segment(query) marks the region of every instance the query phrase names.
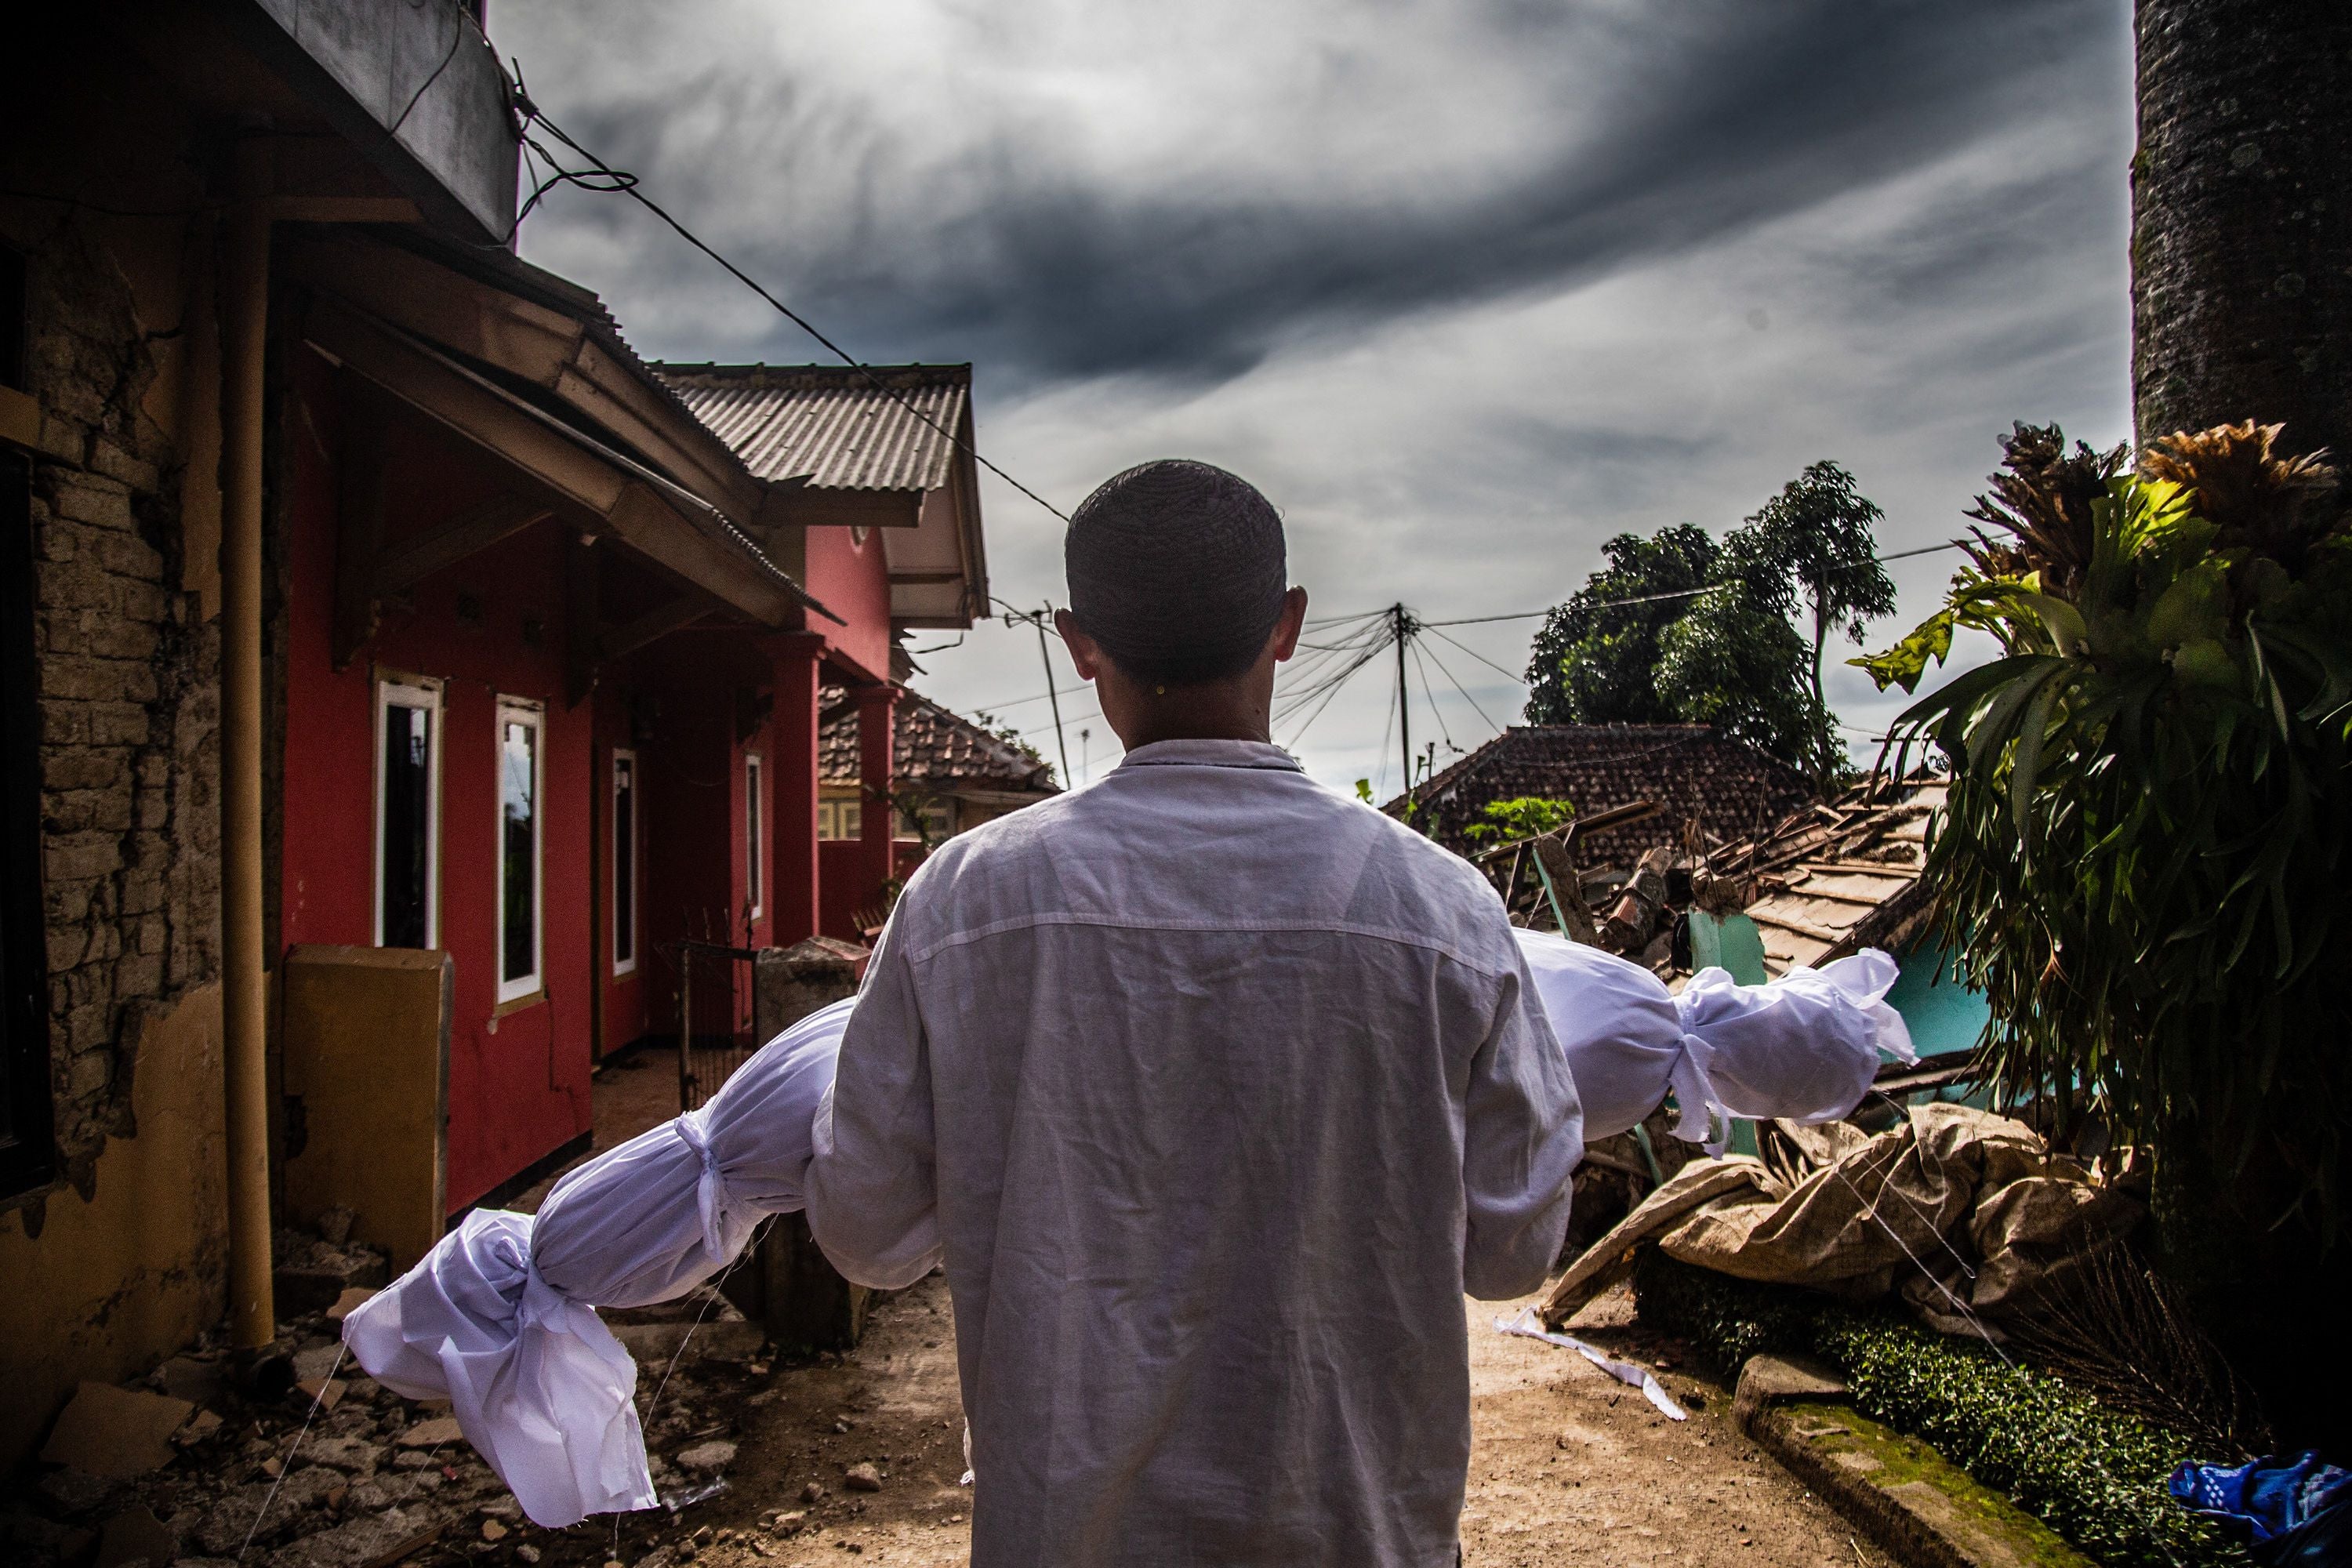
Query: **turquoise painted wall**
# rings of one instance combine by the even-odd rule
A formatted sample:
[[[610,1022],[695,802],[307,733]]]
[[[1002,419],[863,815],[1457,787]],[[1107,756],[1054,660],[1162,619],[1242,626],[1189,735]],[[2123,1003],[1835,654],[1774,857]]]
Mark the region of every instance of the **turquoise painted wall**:
[[[1929,942],[1915,949],[1902,960],[1900,975],[1886,999],[1904,1017],[1917,1052],[1922,1058],[1971,1048],[1979,1043],[1990,1016],[1987,996],[1963,984],[1945,950]]]

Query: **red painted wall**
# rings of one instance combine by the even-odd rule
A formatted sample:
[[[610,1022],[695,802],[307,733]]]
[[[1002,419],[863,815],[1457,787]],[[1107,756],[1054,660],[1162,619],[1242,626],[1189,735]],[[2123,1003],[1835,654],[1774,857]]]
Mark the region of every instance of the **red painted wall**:
[[[874,679],[887,679],[891,644],[889,584],[882,531],[868,531],[862,545],[855,542],[848,527],[827,526],[808,529],[806,543],[807,588],[814,598],[850,623],[845,628],[813,613],[808,617],[810,628],[824,636],[829,652],[837,652]]]
[[[336,522],[335,481],[330,459],[343,411],[331,372],[313,355],[298,352],[290,364],[299,405],[291,415],[289,516],[280,935],[284,942],[367,944],[373,941],[374,669],[439,677],[443,683],[439,939],[455,962],[447,1196],[453,1210],[470,1203],[590,1129],[590,964],[599,934],[590,929],[589,850],[592,722],[589,709],[567,710],[562,700],[562,531],[546,522],[416,585],[404,605],[386,605],[375,642],[341,672],[331,668]],[[496,1000],[497,840],[496,702],[500,694],[543,700],[542,993],[501,1009]],[[403,416],[390,424],[386,531],[391,541],[516,485],[499,467],[418,421]],[[460,616],[459,595],[473,598],[479,614]]]

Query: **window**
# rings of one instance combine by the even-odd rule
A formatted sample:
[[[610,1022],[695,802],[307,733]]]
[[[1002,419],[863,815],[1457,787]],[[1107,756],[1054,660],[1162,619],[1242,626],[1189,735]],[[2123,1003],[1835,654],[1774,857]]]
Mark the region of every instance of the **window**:
[[[26,259],[24,252],[0,243],[0,385],[21,391],[26,389],[25,345],[27,335],[28,292]],[[12,478],[5,482],[13,487],[17,481]]]
[[[824,841],[852,840],[862,837],[862,804],[854,798],[820,799],[818,806],[818,838]]]
[[[894,817],[896,837],[905,839],[926,839],[935,845],[951,837],[952,805],[948,801],[931,800],[922,803],[919,808],[919,820],[903,810],[895,811]]]
[[[747,753],[745,760],[745,814],[747,855],[746,898],[751,918],[758,919],[763,911],[763,833],[762,760],[759,753]]]
[[[437,921],[439,840],[440,692],[437,683],[414,678],[387,678],[379,682],[377,703],[374,942],[383,947],[431,949],[438,945]]]
[[[29,465],[22,457],[0,448],[0,1195],[11,1195],[44,1185],[56,1174],[50,1095],[47,952],[42,882],[41,829]]]
[[[498,756],[500,809],[499,830],[499,1002],[503,1003],[532,995],[541,990],[541,847],[543,834],[543,710],[539,703],[502,698],[498,705]]]
[[[612,766],[612,856],[613,971],[615,975],[632,973],[636,968],[638,812],[635,753],[628,750],[614,750]]]

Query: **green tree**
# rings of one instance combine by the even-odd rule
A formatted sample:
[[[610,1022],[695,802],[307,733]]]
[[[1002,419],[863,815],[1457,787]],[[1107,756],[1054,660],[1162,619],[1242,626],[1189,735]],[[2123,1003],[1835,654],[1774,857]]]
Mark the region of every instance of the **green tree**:
[[[1739,529],[1727,542],[1721,579],[1660,637],[1654,682],[1661,699],[1677,721],[1705,723],[1810,773],[1818,772],[1825,750],[1834,743],[1834,731],[1807,689],[1807,645],[1790,620],[1792,600],[1787,579],[1764,554],[1751,531]]]
[[[1748,521],[1763,558],[1791,585],[1811,620],[1810,684],[1813,708],[1826,717],[1822,669],[1825,645],[1834,630],[1857,646],[1863,642],[1867,622],[1895,613],[1895,587],[1876,557],[1875,526],[1885,520],[1881,510],[1859,493],[1853,476],[1833,461],[1813,463]]]
[[[1528,715],[1534,722],[1704,722],[1801,768],[1827,789],[1845,769],[1845,755],[1822,692],[1822,661],[1832,634],[1860,642],[1866,622],[1894,610],[1894,587],[1875,558],[1874,525],[1884,517],[1840,465],[1814,462],[1719,544],[1696,525],[1678,524],[1648,540],[1622,534],[1602,547],[1611,564],[1549,616],[1534,643]],[[1801,614],[1810,624],[1803,633],[1792,623]]]
[[[1535,639],[1528,673],[1530,691],[1526,711],[1530,723],[1675,722],[1681,717],[1658,695],[1654,681],[1660,637],[1691,608],[1694,592],[1714,584],[1719,548],[1704,528],[1686,523],[1666,528],[1652,538],[1620,533],[1601,546],[1609,566],[1591,575],[1583,588],[1549,613]]]

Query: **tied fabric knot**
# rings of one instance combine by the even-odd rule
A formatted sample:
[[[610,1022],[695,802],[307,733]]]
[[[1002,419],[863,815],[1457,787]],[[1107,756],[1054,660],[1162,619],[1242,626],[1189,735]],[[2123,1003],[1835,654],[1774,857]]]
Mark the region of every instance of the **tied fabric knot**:
[[[698,1157],[701,1166],[696,1193],[704,1244],[709,1258],[723,1261],[728,1255],[722,1229],[726,1203],[719,1169],[704,1121],[709,1106],[678,1117],[674,1124],[680,1141]]]
[[[1715,1089],[1709,1071],[1716,1048],[1701,1036],[1685,1031],[1681,1037],[1681,1046],[1668,1075],[1680,1115],[1673,1134],[1681,1141],[1702,1144],[1710,1156],[1719,1156],[1728,1145],[1731,1118]]]
[[[573,1302],[544,1279],[534,1260],[526,1260],[524,1283],[516,1305],[516,1323],[519,1331],[535,1330],[550,1332],[576,1332],[572,1321]]]

